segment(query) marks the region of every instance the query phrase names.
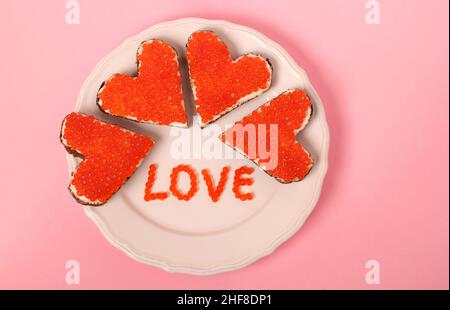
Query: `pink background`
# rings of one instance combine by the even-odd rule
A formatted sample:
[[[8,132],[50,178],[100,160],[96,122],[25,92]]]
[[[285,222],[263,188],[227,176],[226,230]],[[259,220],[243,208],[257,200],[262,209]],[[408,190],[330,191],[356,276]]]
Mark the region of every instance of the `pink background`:
[[[0,190],[0,288],[115,289],[123,288],[152,289],[252,289],[449,289],[449,142],[448,1],[381,0],[381,24],[368,26],[365,21],[365,0],[277,1],[252,0],[228,1],[137,1],[81,0],[81,25],[65,24],[65,0],[41,1],[2,1],[0,12],[1,54],[0,99],[3,117],[0,126],[0,138],[2,142]],[[240,271],[205,277],[173,274],[135,262],[109,244],[65,189],[69,181],[65,153],[58,140],[60,122],[74,107],[80,86],[98,60],[128,37],[156,23],[183,17],[200,17],[226,20],[252,27],[279,42],[308,73],[325,106],[331,133],[330,167],[319,204],[302,230],[271,255]],[[371,287],[365,283],[365,262],[370,259],[379,260],[381,267],[381,285]],[[73,287],[65,283],[65,261],[77,259],[81,266],[81,284]]]

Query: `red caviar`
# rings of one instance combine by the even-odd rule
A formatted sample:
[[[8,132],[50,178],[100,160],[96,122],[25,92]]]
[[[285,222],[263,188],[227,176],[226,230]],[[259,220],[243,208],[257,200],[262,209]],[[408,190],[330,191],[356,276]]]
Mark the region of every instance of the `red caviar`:
[[[191,199],[195,195],[198,190],[197,177],[195,172],[191,166],[182,164],[172,169],[171,177],[171,182],[170,189],[173,195],[177,197],[178,199],[187,201]],[[190,178],[190,187],[189,191],[185,194],[180,192],[178,188],[178,177],[180,172],[184,172],[188,174]]]
[[[115,74],[100,88],[97,100],[99,107],[106,112],[113,115],[143,122],[165,125],[175,124],[183,126],[187,126],[187,120],[184,105],[184,99],[182,91],[181,77],[179,73],[179,67],[176,51],[168,44],[159,40],[152,40],[142,43],[138,51],[137,59],[138,61],[138,74],[136,78],[125,74]]]
[[[241,190],[241,186],[248,186],[253,184],[254,182],[253,178],[245,177],[244,176],[245,174],[249,175],[253,173],[254,172],[254,168],[245,166],[241,166],[243,167],[238,168],[235,172],[233,183],[233,187],[232,191],[234,192],[236,198],[237,198],[243,201],[247,200],[251,200],[255,197],[253,193],[242,193]]]
[[[306,125],[312,112],[312,105],[305,91],[296,89],[285,92],[246,116],[234,126],[221,135],[220,139],[233,147],[237,147],[237,141],[236,136],[243,133],[244,127],[248,124],[254,124],[256,132],[256,140],[265,138],[266,144],[266,149],[268,149],[270,141],[270,124],[277,124],[278,130],[278,161],[276,167],[272,169],[267,169],[266,172],[281,182],[286,183],[302,180],[308,173],[313,165],[313,161],[309,154],[296,139],[296,133]],[[260,150],[256,150],[254,158],[249,158],[263,168],[265,163],[258,154]],[[244,145],[243,153],[249,156],[249,147],[250,143],[247,140]],[[264,124],[264,132],[261,131],[259,124]],[[239,124],[244,126],[236,126]],[[260,136],[264,134],[267,136]]]
[[[168,198],[168,193],[166,192],[161,192],[153,193],[152,190],[154,183],[156,179],[156,175],[157,165],[152,163],[149,167],[148,175],[148,179],[146,184],[144,200],[146,201],[159,200],[164,200]]]
[[[64,118],[61,134],[61,141],[70,151],[81,155],[84,159],[73,174],[69,188],[76,199],[82,204],[100,205],[107,201],[135,171],[155,143],[150,138],[124,129],[120,127],[102,122],[93,117],[78,113],[72,113]]]
[[[199,31],[192,34],[188,40],[187,49],[187,58],[189,67],[189,71],[195,97],[195,103],[197,112],[201,119],[202,125],[206,125],[240,104],[240,99],[249,96],[244,100],[247,101],[253,98],[270,87],[272,70],[268,61],[260,56],[248,54],[240,57],[234,61],[233,60],[227,47],[216,34],[210,31]]]
[[[219,182],[216,188],[214,188],[213,180],[212,177],[207,169],[203,169],[202,172],[203,177],[207,186],[209,196],[210,196],[213,201],[213,202],[217,202],[219,199],[224,190],[227,180],[230,169],[230,168],[226,166],[226,167],[223,168],[221,173]]]

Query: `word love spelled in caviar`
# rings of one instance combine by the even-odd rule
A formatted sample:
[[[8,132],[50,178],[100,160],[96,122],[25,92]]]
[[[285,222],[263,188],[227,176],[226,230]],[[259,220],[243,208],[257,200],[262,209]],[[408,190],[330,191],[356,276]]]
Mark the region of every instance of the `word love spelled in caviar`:
[[[68,151],[84,158],[73,174],[69,187],[70,192],[79,203],[89,205],[100,205],[105,203],[124,183],[135,171],[155,143],[150,138],[114,125],[109,124],[99,121],[92,116],[88,116],[80,113],[71,113],[63,120],[61,131],[61,141]]]
[[[304,90],[293,89],[285,92],[246,116],[220,136],[221,140],[246,156],[253,161],[270,175],[274,177],[282,183],[288,183],[302,180],[309,172],[313,164],[313,160],[309,154],[296,139],[296,134],[304,128],[308,123],[312,113],[312,104]],[[256,145],[249,143],[239,143],[237,137],[245,136],[248,128],[256,130],[256,141],[264,141],[268,146],[273,137],[270,133],[272,126],[268,130],[260,131],[261,124],[269,125],[276,124],[278,152],[277,165],[274,167],[268,166],[268,159]]]
[[[252,54],[247,54],[233,60],[227,46],[221,40],[214,32],[208,31],[197,31],[192,34],[188,40],[186,51],[191,84],[193,92],[196,109],[200,119],[200,125],[203,127],[212,122],[241,104],[254,98],[266,91],[271,86],[272,69],[269,62],[261,56]]]
[[[97,95],[97,104],[103,111],[109,114],[141,122],[163,125],[171,125],[183,127],[187,127],[187,120],[184,105],[184,99],[176,51],[168,44],[159,40],[149,40],[141,44],[137,52],[138,72],[136,77],[123,74],[116,74],[102,84]]]
[[[171,194],[180,200],[188,201],[193,198],[199,189],[198,186],[197,172],[191,166],[182,164],[175,167],[172,170],[170,178],[170,185],[169,189]],[[241,187],[253,185],[254,181],[251,175],[255,169],[244,166],[239,168],[235,172],[233,186],[232,190],[236,198],[242,200],[252,200],[254,197],[253,193],[242,193]],[[214,184],[213,177],[208,169],[204,169],[201,171],[210,197],[213,202],[218,202],[220,197],[224,191],[228,178],[230,168],[226,166],[222,170],[220,174],[220,178],[216,186]],[[159,200],[166,200],[169,196],[169,192],[152,192],[152,190],[156,181],[157,169],[156,164],[151,164],[149,168],[148,177],[145,190],[144,199],[146,201]],[[189,189],[184,191],[180,190],[179,185],[179,177],[181,173],[187,174],[189,178]]]

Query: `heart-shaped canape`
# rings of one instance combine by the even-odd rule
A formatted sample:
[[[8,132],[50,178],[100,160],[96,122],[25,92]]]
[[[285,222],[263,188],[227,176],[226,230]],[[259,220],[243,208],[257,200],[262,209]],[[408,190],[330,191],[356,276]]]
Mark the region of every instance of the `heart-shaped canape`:
[[[261,56],[252,54],[247,54],[233,60],[227,46],[214,32],[208,31],[197,31],[192,34],[189,39],[187,45],[187,58],[189,69],[190,80],[193,92],[196,109],[200,120],[200,126],[203,127],[212,122],[241,104],[254,98],[270,88],[271,82],[272,70],[269,61]]]
[[[141,122],[162,125],[171,125],[183,127],[187,127],[187,123],[181,79],[176,51],[168,43],[154,39],[142,43],[137,52],[137,77],[121,74],[115,74],[101,85],[97,95],[97,104],[105,113]]]
[[[69,152],[82,157],[83,161],[79,165],[72,175],[69,190],[79,203],[87,205],[100,205],[109,200],[114,193],[118,191],[128,178],[134,173],[154,144],[153,140],[140,134],[130,131],[118,126],[105,123],[98,120],[93,117],[74,112],[66,116],[62,124],[61,133],[61,141]]]
[[[309,154],[296,139],[296,134],[306,126],[312,114],[312,104],[304,90],[293,89],[287,91],[263,105],[242,119],[220,136],[221,140],[249,158],[270,175],[282,183],[288,183],[302,180],[309,172],[313,164],[313,160]]]

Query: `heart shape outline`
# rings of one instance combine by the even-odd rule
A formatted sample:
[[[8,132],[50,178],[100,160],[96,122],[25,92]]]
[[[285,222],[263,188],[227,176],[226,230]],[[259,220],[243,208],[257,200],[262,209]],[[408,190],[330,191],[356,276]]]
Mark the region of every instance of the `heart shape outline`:
[[[89,116],[82,113],[72,112],[64,118],[61,127],[60,140],[68,152],[83,160],[71,175],[69,190],[72,195],[80,204],[98,206],[107,202],[123,185],[132,175],[143,161],[154,145],[154,141],[148,137],[121,127],[100,121],[93,116]],[[109,146],[109,150],[104,149]]]
[[[220,140],[248,158],[264,171],[281,183],[289,183],[301,181],[307,176],[313,166],[314,161],[308,151],[304,149],[301,143],[296,140],[296,135],[306,127],[312,117],[313,109],[312,103],[305,91],[301,89],[289,89],[276,97],[263,104],[252,112],[241,119],[219,136]],[[264,128],[266,150],[271,138],[271,127],[267,132],[267,125],[277,124],[277,164],[275,168],[268,168],[267,161],[259,156],[260,152],[259,135]],[[254,127],[255,133],[255,141],[250,140],[246,125],[250,124],[257,125]],[[237,138],[238,134],[244,137],[241,145]],[[281,117],[281,120],[275,120],[276,117]],[[262,123],[266,128],[259,127]],[[264,116],[270,119],[265,121]],[[285,106],[289,106],[290,110]]]
[[[170,44],[158,39],[151,39],[141,43],[136,53],[137,72],[135,76],[124,74],[116,73],[102,83],[98,91],[96,101],[99,108],[107,114],[139,122],[160,125],[169,125],[181,127],[187,127],[187,120],[179,65],[177,52]]]
[[[186,45],[186,57],[188,64],[190,82],[197,114],[202,128],[246,102],[259,96],[270,88],[272,80],[272,65],[268,59],[256,54],[244,54],[233,60],[229,48],[214,31],[200,30],[191,34]]]

